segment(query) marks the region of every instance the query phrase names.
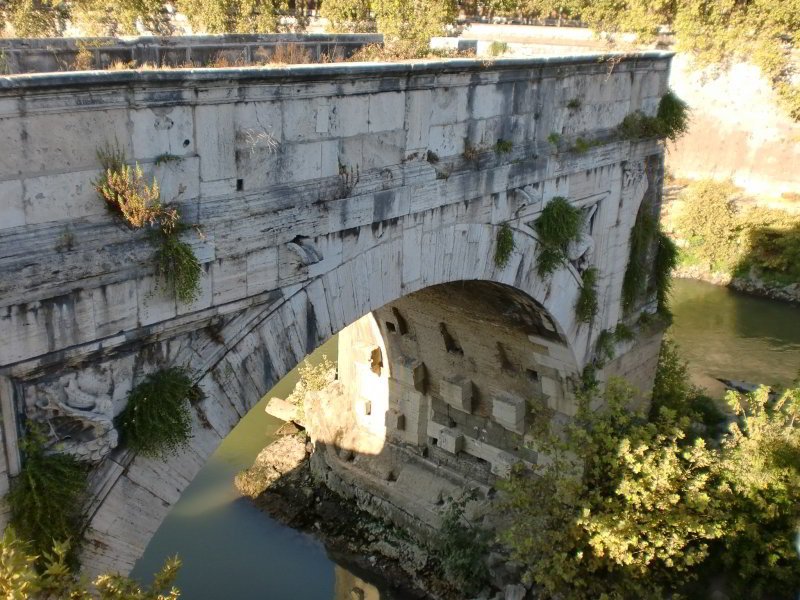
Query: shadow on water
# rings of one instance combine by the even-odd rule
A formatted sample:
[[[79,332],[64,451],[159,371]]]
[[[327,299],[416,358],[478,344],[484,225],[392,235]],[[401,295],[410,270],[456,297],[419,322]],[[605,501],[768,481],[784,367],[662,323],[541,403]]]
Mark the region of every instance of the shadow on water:
[[[717,377],[782,386],[790,384],[800,369],[800,308],[789,304],[750,296],[722,287],[692,280],[675,280],[670,303],[674,314],[674,323],[669,332],[681,348],[682,354],[689,363],[690,372],[694,382],[707,388],[712,394],[721,393],[723,387],[713,378]]]
[[[260,450],[275,439],[275,432],[283,422],[263,412],[267,399],[274,396],[285,397],[290,394],[298,378],[297,368],[276,385],[242,420],[223,442],[184,492],[156,533],[131,574],[147,581],[169,555],[178,554],[184,563],[176,583],[187,600],[221,600],[229,597],[244,600],[349,600],[351,587],[342,583],[359,578],[330,559],[323,545],[312,537],[280,524],[255,507],[250,500],[240,496],[232,483],[237,472],[250,466]],[[310,357],[311,362],[320,362],[323,354],[336,359],[337,343],[335,338],[325,344]],[[376,586],[363,584],[371,600],[393,596],[382,592],[383,582],[374,582]]]

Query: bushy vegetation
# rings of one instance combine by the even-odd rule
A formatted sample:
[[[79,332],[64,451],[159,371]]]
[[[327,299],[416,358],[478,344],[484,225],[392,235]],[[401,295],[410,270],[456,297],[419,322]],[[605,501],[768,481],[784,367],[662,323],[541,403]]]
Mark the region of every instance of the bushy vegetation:
[[[0,596],[9,600],[44,600],[57,599],[86,600],[177,600],[180,594],[174,584],[180,565],[180,560],[176,557],[167,560],[162,568],[155,576],[152,585],[148,590],[129,578],[116,574],[107,574],[96,577],[90,584],[83,579],[76,578],[71,572],[67,562],[72,550],[69,544],[61,542],[51,544],[45,552],[37,555],[26,542],[18,536],[14,528],[9,526],[5,531],[0,544]]]
[[[128,395],[126,407],[117,419],[123,442],[133,450],[146,456],[163,457],[171,453],[174,454],[186,447],[191,436],[192,422],[190,408],[191,404],[201,399],[202,395],[199,389],[191,380],[186,370],[178,367],[166,368],[147,376],[143,382],[134,387]]]
[[[515,247],[515,243],[512,230],[508,224],[504,223],[497,233],[496,245],[494,259],[496,266],[501,269],[506,266]]]
[[[739,419],[721,436],[718,428],[698,427],[698,392],[687,382],[685,368],[669,345],[660,362],[653,412],[650,416],[632,411],[635,392],[622,381],[612,380],[600,399],[597,387],[580,392],[578,415],[565,431],[545,435],[539,446],[553,458],[551,463],[537,467],[535,474],[518,469],[504,487],[513,524],[504,535],[518,560],[526,566],[526,576],[540,587],[544,598],[662,598],[687,589],[686,584],[698,579],[706,583],[723,571],[737,593],[733,597],[766,598],[790,598],[800,583],[800,561],[793,546],[800,515],[800,387],[785,392],[776,403],[768,402],[766,388],[747,396],[731,393],[728,398]]]
[[[329,20],[329,29],[334,32],[352,33],[374,31],[375,26],[370,14],[370,0],[326,0],[323,4],[321,10],[321,16]]]
[[[489,573],[486,561],[489,551],[490,533],[473,524],[464,517],[467,504],[475,498],[475,493],[465,493],[461,498],[452,499],[442,518],[442,522],[435,541],[434,549],[445,576],[452,583],[467,597],[471,597],[480,592],[489,580]]]
[[[438,0],[434,2],[427,0],[372,0],[371,8],[376,20],[378,31],[384,34],[385,43],[390,46],[405,48],[410,57],[416,54],[427,52],[430,38],[445,34],[447,26],[453,24],[457,15],[457,8],[455,0]]]
[[[28,540],[33,553],[39,556],[36,564],[41,568],[46,561],[46,553],[50,551],[54,542],[58,540],[71,542],[70,551],[65,551],[63,558],[71,570],[77,567],[77,557],[74,549],[80,537],[81,519],[81,508],[86,488],[87,470],[78,460],[69,455],[46,452],[44,436],[36,426],[31,426],[26,437],[20,443],[24,460],[21,472],[13,481],[7,500],[11,513],[10,523],[24,540]]]
[[[582,274],[582,282],[579,295],[575,307],[576,315],[579,321],[585,323],[591,323],[596,315],[598,310],[597,287],[597,280],[598,272],[596,268],[592,267],[585,270]]]
[[[689,123],[689,110],[687,104],[679,98],[670,90],[661,98],[656,115],[651,117],[639,111],[633,112],[624,118],[618,129],[621,137],[633,140],[651,138],[664,138],[673,141],[688,131]]]
[[[674,234],[681,242],[680,263],[687,266],[696,265],[712,272],[720,272],[742,277],[752,274],[763,279],[780,283],[800,282],[800,217],[780,210],[760,208],[737,209],[736,201],[742,198],[742,192],[730,182],[719,182],[711,180],[700,180],[690,184],[681,195],[683,206],[674,223]]]
[[[97,192],[111,210],[127,225],[133,229],[148,229],[157,248],[155,256],[156,273],[178,300],[189,303],[198,298],[202,268],[191,247],[178,236],[186,229],[176,208],[162,205],[159,188],[156,179],[149,186],[138,163],[133,167],[126,164],[124,152],[114,145],[98,151],[98,158],[103,168],[103,173],[93,184]]]
[[[580,209],[573,207],[565,197],[553,197],[545,207],[534,226],[538,236],[539,248],[537,255],[537,270],[540,276],[547,276],[551,274],[561,265],[567,263],[567,249],[570,242],[579,240],[583,216]]]

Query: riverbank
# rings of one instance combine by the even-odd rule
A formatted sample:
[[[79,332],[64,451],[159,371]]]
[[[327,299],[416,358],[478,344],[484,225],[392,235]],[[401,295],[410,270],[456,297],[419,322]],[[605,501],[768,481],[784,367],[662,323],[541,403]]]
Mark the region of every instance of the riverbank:
[[[288,423],[288,433],[262,450],[251,467],[237,476],[235,485],[240,492],[250,497],[255,505],[272,518],[292,528],[311,534],[322,542],[331,557],[352,571],[363,573],[367,580],[372,573],[389,582],[395,589],[381,595],[381,600],[464,600],[464,594],[440,575],[441,570],[435,555],[403,531],[374,517],[358,507],[356,501],[337,495],[312,475],[313,448],[302,430],[292,431]],[[515,597],[508,593],[486,590],[480,598],[502,600]],[[354,590],[352,598],[364,598],[358,590]],[[521,600],[526,591],[522,588],[522,595],[515,596]]]
[[[715,272],[698,265],[683,265],[679,264],[673,272],[673,278],[694,280],[701,281],[715,285],[727,287],[740,292],[763,298],[800,305],[800,283],[781,284],[781,283],[765,281],[755,276],[743,278],[734,276],[729,273]]]

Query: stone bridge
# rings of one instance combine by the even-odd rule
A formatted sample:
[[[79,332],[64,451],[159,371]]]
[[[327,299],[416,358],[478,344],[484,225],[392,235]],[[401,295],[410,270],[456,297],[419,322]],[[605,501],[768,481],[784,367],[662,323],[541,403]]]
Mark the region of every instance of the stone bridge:
[[[639,210],[658,213],[664,148],[657,140],[622,141],[615,127],[634,109],[653,114],[667,87],[670,54],[650,53],[636,56],[442,61],[399,64],[332,64],[289,67],[36,74],[0,78],[0,400],[2,404],[1,494],[21,468],[18,442],[31,421],[48,421],[55,446],[93,464],[82,561],[89,571],[130,569],[170,508],[219,443],[268,390],[317,346],[349,326],[350,353],[340,364],[341,385],[359,390],[351,408],[353,426],[369,429],[395,458],[373,490],[398,515],[410,515],[401,497],[429,475],[490,483],[516,461],[537,462],[529,425],[539,405],[555,420],[574,414],[573,389],[601,333],[652,309],[652,301],[623,316],[620,299],[632,228]],[[162,201],[176,204],[185,220],[199,227],[183,235],[202,263],[201,293],[191,304],[178,301],[155,279],[152,247],[145,232],[128,229],[108,211],[91,184],[100,175],[97,150],[114,144],[160,183]],[[206,395],[193,411],[193,436],[188,450],[164,460],[136,456],[118,443],[113,423],[133,385],[156,369],[175,365],[187,367]],[[564,197],[587,214],[580,250],[550,277],[537,276],[535,220],[553,197]],[[659,332],[621,343],[601,374],[621,373],[646,386],[651,382]],[[599,311],[592,323],[581,323],[574,313],[584,267],[597,267]],[[341,481],[364,486],[346,442],[328,440],[342,460]],[[515,246],[504,267],[495,262],[498,233],[510,226]],[[402,473],[403,461],[415,463],[415,470]]]

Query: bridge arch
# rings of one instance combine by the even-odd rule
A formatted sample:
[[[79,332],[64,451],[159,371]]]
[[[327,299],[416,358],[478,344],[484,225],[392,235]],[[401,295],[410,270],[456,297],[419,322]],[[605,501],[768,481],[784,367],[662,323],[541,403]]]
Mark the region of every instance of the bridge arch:
[[[83,562],[94,570],[130,570],[171,506],[220,442],[269,390],[318,346],[366,315],[427,289],[472,285],[474,293],[489,284],[517,310],[505,316],[506,320],[522,317],[522,310],[535,311],[546,333],[559,342],[565,362],[571,365],[569,377],[579,372],[590,328],[577,322],[573,306],[580,288],[575,271],[561,268],[548,279],[539,278],[535,268],[536,240],[530,232],[515,228],[515,250],[503,269],[494,263],[494,248],[500,226],[483,223],[444,225],[426,232],[424,224],[419,225],[419,243],[404,243],[403,235],[414,230],[399,219],[387,222],[381,227],[367,226],[341,236],[342,254],[352,256],[327,272],[299,284],[269,305],[237,314],[207,329],[177,349],[165,348],[163,360],[189,367],[207,397],[198,405],[189,449],[180,455],[164,459],[118,456],[119,470],[96,483],[93,512],[85,538]]]

